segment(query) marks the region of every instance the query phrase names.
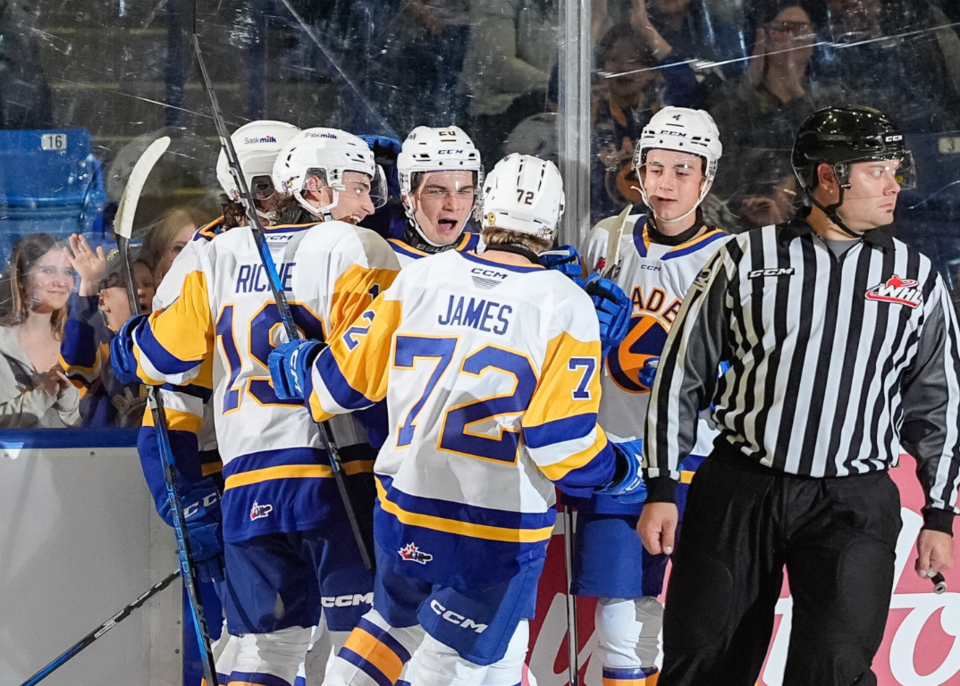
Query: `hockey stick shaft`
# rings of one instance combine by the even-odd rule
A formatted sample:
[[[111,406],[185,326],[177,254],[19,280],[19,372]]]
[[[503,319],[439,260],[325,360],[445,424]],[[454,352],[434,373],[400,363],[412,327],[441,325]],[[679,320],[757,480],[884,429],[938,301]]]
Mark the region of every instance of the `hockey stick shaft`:
[[[289,340],[300,340],[302,336],[294,320],[274,261],[269,249],[261,222],[245,179],[229,132],[226,127],[215,91],[203,58],[198,35],[194,26],[193,44],[201,76],[201,81],[211,103],[211,112],[230,170],[241,196],[249,226],[253,233],[259,256],[268,277],[271,291]],[[330,462],[334,477],[355,539],[364,563],[368,570],[373,570],[373,559],[362,533],[346,484],[342,460],[331,429],[327,421],[319,424],[319,437]]]
[[[176,480],[175,461],[170,441],[160,389],[156,386],[147,386],[157,443],[163,466],[163,471],[177,545],[180,571],[193,615],[206,683],[210,686],[219,686],[209,631],[202,605],[197,582],[198,576],[187,533],[186,520]],[[132,312],[140,315],[140,306],[133,279],[129,251],[129,238],[118,233],[117,240],[128,298]]]
[[[570,686],[579,686],[579,649],[576,598],[571,592],[573,578],[574,528],[572,511],[569,506],[564,505],[563,515],[564,531],[564,549],[566,580],[566,593],[568,656],[568,671],[570,679]]]
[[[40,682],[128,617],[150,599],[168,586],[182,573],[178,570],[166,577],[95,629],[89,633],[51,662],[21,684],[21,686],[34,686]]]

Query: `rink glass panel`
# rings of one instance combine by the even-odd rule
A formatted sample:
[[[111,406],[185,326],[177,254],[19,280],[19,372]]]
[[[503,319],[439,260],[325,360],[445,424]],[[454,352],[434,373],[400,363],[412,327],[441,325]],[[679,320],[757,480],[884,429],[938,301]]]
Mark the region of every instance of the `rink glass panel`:
[[[930,255],[953,291],[960,259],[960,49],[958,4],[949,0],[812,0],[801,3],[734,0],[648,0],[645,20],[631,0],[377,0],[359,1],[207,0],[40,0],[31,4],[7,2],[0,11],[0,195],[0,258],[7,280],[12,246],[25,235],[41,232],[64,238],[78,231],[108,251],[113,247],[111,223],[131,168],[151,140],[168,133],[174,142],[146,184],[134,225],[139,241],[173,208],[186,209],[195,224],[216,217],[219,191],[214,170],[218,147],[207,98],[200,85],[189,33],[195,23],[229,128],[260,117],[403,139],[415,125],[460,125],[475,139],[488,171],[502,154],[518,151],[553,159],[587,191],[587,203],[568,203],[568,239],[637,198],[629,164],[636,135],[654,111],[668,104],[706,108],[716,117],[724,147],[717,180],[704,208],[708,221],[734,232],[791,216],[800,203],[788,158],[793,134],[805,115],[829,104],[864,104],[883,109],[902,125],[918,164],[919,188],[901,194],[895,234]],[[94,502],[30,512],[47,520],[35,533],[38,548],[23,543],[22,503],[11,499],[0,557],[8,561],[2,587],[5,598],[29,597],[38,614],[16,616],[32,647],[0,650],[0,669],[22,679],[166,573],[172,559],[150,569],[149,516],[131,528],[75,527],[78,511]],[[117,593],[82,606],[69,601],[98,575],[95,566],[72,575],[68,550],[56,561],[59,577],[44,580],[64,593],[44,610],[46,591],[29,596],[30,581],[58,555],[44,541],[78,540],[85,550],[96,550],[104,539],[139,552],[109,558]],[[60,503],[74,481],[51,476],[64,455],[82,461],[98,450],[64,443],[39,448],[34,471],[0,456],[10,497],[42,491],[47,502]],[[122,456],[123,471],[101,465],[114,493],[136,493],[137,507],[152,509],[130,447]],[[142,659],[112,635],[85,653],[86,666],[110,664],[122,675]],[[121,635],[139,620],[144,645],[151,645],[153,604],[115,631]],[[567,92],[589,93],[588,115],[578,119],[561,97]],[[564,35],[590,42],[584,70],[576,70],[576,45],[561,45]],[[646,20],[672,49],[667,56],[652,54]],[[4,431],[6,447],[28,454],[29,436]],[[0,299],[0,315],[13,306],[8,287]],[[69,664],[51,682],[77,676]],[[576,16],[589,25],[570,26]]]

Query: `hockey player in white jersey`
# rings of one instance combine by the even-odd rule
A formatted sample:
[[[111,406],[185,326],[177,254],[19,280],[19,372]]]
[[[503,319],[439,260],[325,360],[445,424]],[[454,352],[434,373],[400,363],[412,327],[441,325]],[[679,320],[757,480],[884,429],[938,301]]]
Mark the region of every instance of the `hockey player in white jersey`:
[[[484,184],[484,253],[450,251],[409,265],[353,326],[321,352],[321,343],[302,340],[282,346],[271,357],[271,370],[277,391],[305,399],[316,420],[358,409],[387,398],[390,433],[376,461],[378,501],[375,513],[376,584],[373,607],[352,634],[328,676],[328,684],[386,685],[396,683],[405,662],[423,639],[417,669],[408,677],[412,686],[480,685],[513,686],[518,680],[528,639],[525,618],[531,612],[555,517],[555,486],[584,496],[596,490],[628,499],[643,489],[636,477],[638,443],[613,444],[595,422],[599,401],[600,329],[591,299],[580,287],[539,265],[539,254],[550,247],[563,206],[562,182],[554,164],[533,157],[512,155],[499,162]],[[515,665],[503,659],[513,654]]]
[[[200,246],[194,270],[185,275],[178,297],[164,309],[132,323],[121,356],[146,384],[183,383],[197,379],[204,365],[212,362],[214,411],[226,485],[221,503],[228,594],[226,612],[229,632],[242,638],[230,681],[268,686],[293,684],[323,606],[329,628],[342,631],[352,628],[369,599],[374,577],[363,566],[314,423],[299,403],[276,397],[266,365],[273,346],[286,340],[251,231],[236,228]],[[264,229],[297,325],[310,337],[340,336],[379,292],[391,283],[399,267],[390,246],[374,233],[337,220],[319,224],[269,226]],[[352,420],[333,422],[348,481],[371,471],[373,463],[361,449],[366,435]],[[336,210],[349,218],[370,204],[369,189],[377,168],[370,153],[366,172],[348,171],[342,177],[351,192],[341,193]],[[356,600],[327,605],[325,598]]]
[[[589,236],[585,256],[587,269],[605,269],[632,300],[631,326],[624,340],[607,354],[601,380],[603,395],[598,419],[614,440],[642,440],[648,399],[660,352],[689,287],[707,261],[728,237],[722,231],[706,226],[699,206],[713,183],[722,149],[717,128],[706,111],[668,106],[656,114],[643,130],[633,160],[649,215],[609,218],[598,223]],[[599,598],[595,620],[599,643],[593,654],[602,664],[604,686],[650,686],[657,681],[658,638],[663,609],[656,597],[661,593],[667,556],[652,556],[643,549],[635,529],[643,504],[624,505],[602,495],[572,501],[578,511],[572,594]],[[694,470],[709,452],[715,432],[701,420],[697,448],[684,464],[678,502],[683,503]]]
[[[223,549],[219,498],[223,485],[211,407],[211,369],[208,364],[191,383],[182,385],[168,384],[161,387],[169,436],[175,459],[177,480],[187,516],[187,529],[201,578],[200,590],[205,606],[209,601],[205,579],[214,580],[221,602],[227,597],[222,570]],[[259,189],[257,203],[265,222],[269,220],[267,210],[272,192],[269,188],[269,177],[273,162],[282,145],[300,129],[289,123],[269,120],[258,120],[237,128],[232,137],[248,186]],[[238,189],[228,170],[225,155],[221,154],[217,167],[217,176],[224,194],[222,206],[225,215],[199,229],[181,251],[157,288],[152,304],[154,311],[166,307],[178,297],[186,274],[196,269],[198,249],[217,235],[237,225]],[[158,512],[167,524],[172,526],[168,496],[151,412],[146,412],[138,438],[138,451],[143,471]],[[232,668],[237,646],[224,630],[214,647],[219,682],[226,683]],[[209,621],[219,623],[220,610],[206,613]],[[125,337],[121,335],[114,339],[119,344]],[[241,223],[246,221],[240,209]],[[117,354],[111,352],[111,359],[117,359]]]
[[[476,249],[480,235],[464,231],[474,209],[483,181],[483,170],[480,154],[467,134],[457,126],[434,128],[420,126],[411,131],[404,142],[396,162],[403,206],[406,217],[402,239],[391,237],[390,242],[396,252],[402,266],[428,255],[454,249],[462,251]]]

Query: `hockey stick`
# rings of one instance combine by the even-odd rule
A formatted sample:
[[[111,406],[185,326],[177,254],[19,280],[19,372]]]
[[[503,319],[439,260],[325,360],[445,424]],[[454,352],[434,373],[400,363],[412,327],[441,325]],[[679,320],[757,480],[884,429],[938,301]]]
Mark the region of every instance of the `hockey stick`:
[[[566,580],[567,639],[568,643],[568,671],[570,679],[570,686],[579,686],[579,649],[576,598],[571,592],[573,577],[574,533],[573,514],[569,505],[564,505],[563,515],[564,531],[564,549]]]
[[[211,686],[219,686],[209,634],[197,586],[197,573],[186,531],[186,520],[175,476],[175,463],[168,432],[162,399],[159,387],[147,386],[159,451],[163,462],[163,470],[177,544],[180,570],[194,617],[206,683]],[[140,194],[151,170],[170,144],[170,137],[162,137],[151,144],[136,163],[122,195],[114,227],[131,313],[140,315],[141,311],[132,270],[129,251],[133,222]]]
[[[34,686],[105,634],[153,597],[168,586],[182,573],[178,570],[166,577],[95,629],[80,640],[47,665],[21,684],[20,686]]]
[[[616,217],[607,218],[598,222],[597,226],[608,229],[608,238],[606,250],[603,256],[594,267],[594,271],[609,279],[615,279],[619,269],[621,238],[626,227],[630,211],[634,208],[629,202],[622,212]]]
[[[229,132],[226,127],[212,83],[202,56],[198,34],[195,25],[192,38],[204,89],[207,93],[211,104],[211,111],[222,147],[227,159],[230,171],[239,190],[250,228],[253,233],[260,259],[268,276],[271,291],[275,301],[285,330],[290,341],[302,339],[302,335],[295,323],[284,293],[281,281],[267,243],[262,226],[245,179]],[[322,421],[319,425],[319,436],[330,461],[334,477],[355,539],[367,570],[373,570],[373,559],[362,534],[347,488],[343,470],[343,464],[330,425]]]

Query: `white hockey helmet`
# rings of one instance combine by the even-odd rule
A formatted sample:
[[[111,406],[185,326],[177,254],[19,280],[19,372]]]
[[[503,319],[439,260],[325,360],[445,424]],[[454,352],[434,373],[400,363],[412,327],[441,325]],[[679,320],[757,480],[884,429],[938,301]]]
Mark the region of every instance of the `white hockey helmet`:
[[[562,178],[554,163],[532,156],[513,153],[500,160],[486,178],[482,198],[483,228],[494,227],[535,236],[547,240],[552,240],[556,232],[556,227],[563,213],[565,201]]]
[[[252,193],[257,196],[254,190],[255,185],[253,181],[257,176],[270,178],[275,158],[284,144],[299,132],[299,128],[291,124],[279,121],[267,120],[257,120],[244,125],[234,131],[231,137],[246,182]],[[230,171],[225,152],[221,148],[216,167],[217,178],[221,187],[231,201],[241,202],[240,191]]]
[[[688,153],[699,156],[703,162],[703,170],[705,181],[702,185],[698,201],[690,211],[670,222],[680,221],[691,213],[702,203],[716,174],[722,151],[718,128],[710,114],[703,110],[671,106],[667,106],[655,114],[643,129],[634,153],[633,166],[640,180],[640,190],[645,204],[649,205],[640,170],[646,163],[647,153],[652,149],[662,149]]]
[[[338,204],[339,192],[347,190],[342,180],[345,172],[359,172],[371,178],[370,196],[376,209],[384,205],[387,198],[386,182],[382,169],[376,164],[373,152],[364,140],[348,132],[333,128],[315,127],[301,131],[287,142],[277,156],[272,169],[273,183],[279,192],[292,194],[303,208],[313,214],[329,219],[329,213]],[[321,172],[326,184],[333,190],[333,203],[320,208],[310,205],[303,196],[307,180]]]
[[[476,182],[478,189],[483,183],[483,171],[480,154],[469,136],[457,126],[434,128],[419,126],[410,132],[403,144],[396,162],[401,193],[407,196],[415,190],[414,175],[423,172],[448,171],[469,171],[477,173],[478,177]]]

